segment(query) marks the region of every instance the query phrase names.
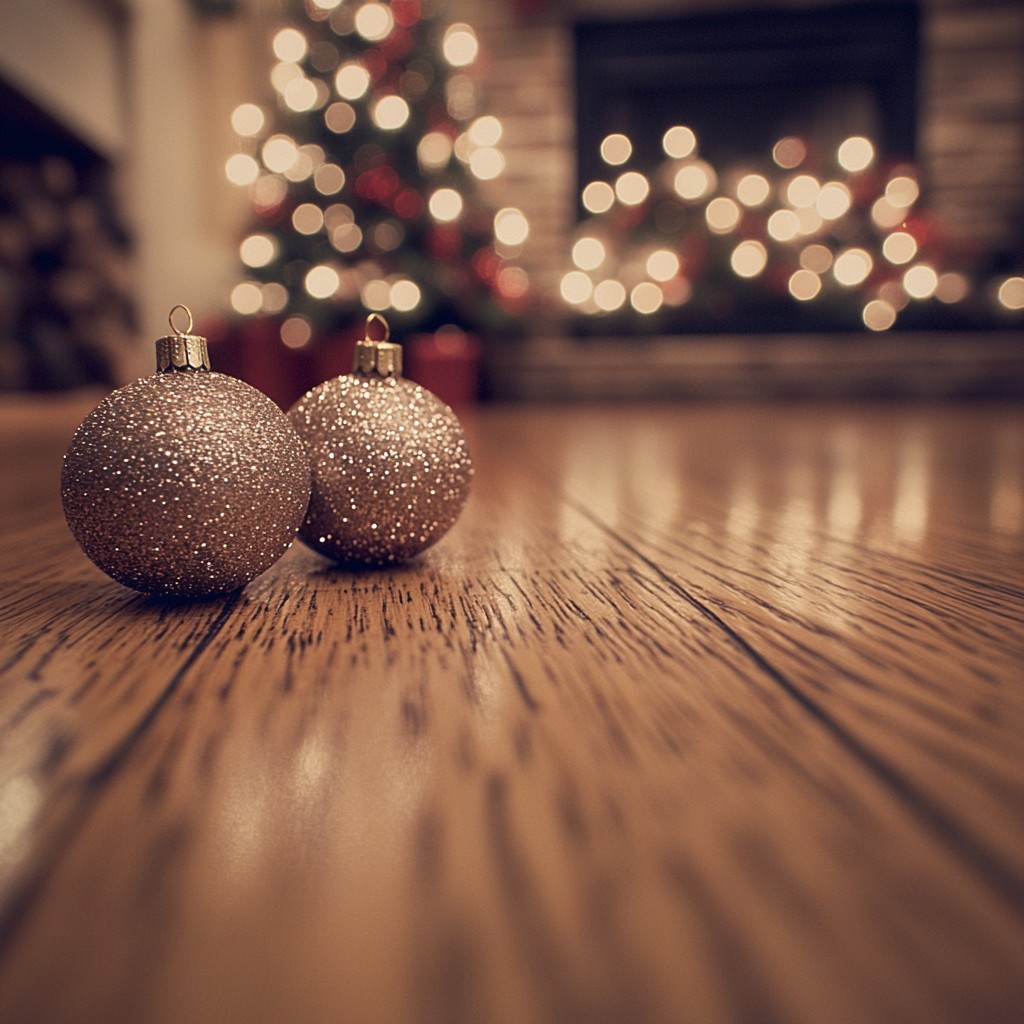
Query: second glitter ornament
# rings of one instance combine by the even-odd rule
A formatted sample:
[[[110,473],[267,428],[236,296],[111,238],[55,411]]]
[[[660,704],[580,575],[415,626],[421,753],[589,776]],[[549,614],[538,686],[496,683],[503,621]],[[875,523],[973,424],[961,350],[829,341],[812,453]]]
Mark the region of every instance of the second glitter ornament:
[[[406,561],[438,541],[454,524],[467,500],[473,469],[465,434],[454,412],[435,395],[401,375],[401,346],[390,340],[387,322],[376,312],[367,319],[365,337],[357,344],[353,372],[321,383],[296,402],[287,415],[307,446],[313,473],[312,497],[299,537],[313,549],[339,562],[375,565]]]

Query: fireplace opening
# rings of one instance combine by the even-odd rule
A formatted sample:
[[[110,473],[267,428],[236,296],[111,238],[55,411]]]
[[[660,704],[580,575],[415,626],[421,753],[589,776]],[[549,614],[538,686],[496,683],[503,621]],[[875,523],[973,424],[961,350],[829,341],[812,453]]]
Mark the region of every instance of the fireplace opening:
[[[868,305],[904,268],[886,264],[880,253],[888,233],[921,216],[923,199],[913,162],[916,155],[920,13],[918,4],[897,2],[712,14],[642,21],[581,23],[575,26],[579,238],[596,238],[607,257],[596,269],[576,261],[577,270],[590,274],[590,284],[572,278],[568,300],[580,308],[577,333],[736,332],[865,329]],[[880,222],[870,205],[892,176],[911,179],[912,201]],[[854,267],[845,279],[834,265],[847,248],[867,253],[866,269]],[[867,140],[871,159],[836,160],[847,139]],[[667,252],[663,266],[647,274],[643,262],[654,252]],[[819,196],[825,184],[838,204],[849,201],[841,216]],[[929,255],[924,231],[913,243],[922,259]],[[809,198],[792,194],[794,178],[803,178]],[[738,185],[760,180],[765,199]],[[884,319],[889,304],[872,308]]]

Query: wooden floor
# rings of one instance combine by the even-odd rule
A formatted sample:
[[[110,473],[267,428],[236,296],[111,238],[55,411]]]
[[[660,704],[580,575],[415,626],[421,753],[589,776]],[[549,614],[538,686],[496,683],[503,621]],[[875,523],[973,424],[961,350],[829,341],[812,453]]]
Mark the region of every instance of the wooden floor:
[[[239,595],[200,604],[160,605],[109,582],[79,553],[59,514],[59,458],[84,405],[8,403],[0,408],[3,466],[0,562],[0,1020],[14,1024],[268,1024],[451,1022],[482,1024],[1004,1022],[1024,1020],[1024,411],[1003,407],[702,407],[484,410],[465,417],[478,467],[471,503],[451,534],[416,565],[353,576],[299,547]]]

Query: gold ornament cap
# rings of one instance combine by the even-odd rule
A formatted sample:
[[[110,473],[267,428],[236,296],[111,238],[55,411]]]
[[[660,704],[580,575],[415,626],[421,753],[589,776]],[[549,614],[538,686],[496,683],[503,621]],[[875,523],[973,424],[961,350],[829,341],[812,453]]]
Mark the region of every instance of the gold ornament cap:
[[[174,334],[156,339],[156,367],[158,373],[198,371],[210,371],[207,338],[190,333],[193,328],[193,317],[189,308],[182,304],[177,304],[169,311],[168,322]],[[180,309],[187,317],[187,325],[184,331],[179,331],[174,325],[174,316]]]
[[[402,372],[402,346],[390,341],[390,328],[385,318],[375,311],[367,317],[365,328],[365,337],[356,344],[353,368],[353,373],[357,375],[401,378]],[[371,338],[371,327],[374,323],[379,324],[383,331],[383,337],[377,339]]]

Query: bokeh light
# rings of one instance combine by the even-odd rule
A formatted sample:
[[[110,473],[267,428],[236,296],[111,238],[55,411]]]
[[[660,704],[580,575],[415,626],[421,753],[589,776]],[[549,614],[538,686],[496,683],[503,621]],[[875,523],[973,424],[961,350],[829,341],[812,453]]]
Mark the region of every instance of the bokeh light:
[[[457,191],[448,187],[439,189],[432,193],[428,202],[428,207],[433,217],[440,222],[450,222],[455,220],[461,215],[463,207],[463,200],[461,194]]]
[[[237,284],[232,290],[230,296],[230,303],[234,311],[241,315],[251,315],[259,312],[262,306],[262,295],[259,287],[255,282],[248,281]]]
[[[245,186],[253,184],[259,176],[260,170],[258,162],[251,155],[238,153],[229,157],[225,164],[225,173],[230,182],[238,186]]]
[[[307,40],[296,28],[283,28],[274,35],[272,42],[272,49],[274,54],[280,61],[294,63],[300,62],[307,53]]]
[[[680,260],[676,253],[666,249],[659,249],[651,253],[646,262],[646,269],[648,274],[654,281],[665,282],[676,276],[681,268]]]
[[[424,135],[417,146],[417,159],[422,169],[426,171],[434,171],[442,169],[447,165],[451,158],[453,150],[453,144],[448,135],[439,131],[431,131]]]
[[[292,214],[292,225],[297,232],[303,235],[312,235],[320,231],[324,224],[324,213],[318,206],[312,203],[302,203],[295,208]]]
[[[832,268],[832,272],[837,282],[849,288],[863,283],[869,275],[873,267],[873,261],[869,253],[861,248],[854,247],[844,250],[836,256]]]
[[[306,291],[313,299],[324,299],[334,295],[340,284],[340,276],[334,268],[325,264],[321,264],[310,269],[305,276],[304,285]]]
[[[706,221],[711,231],[720,234],[724,234],[734,230],[740,221],[741,211],[737,203],[728,197],[720,196],[710,201],[705,211]]]
[[[606,279],[595,285],[593,293],[593,299],[598,308],[605,312],[610,312],[621,308],[626,300],[626,290],[623,284],[615,279]]]
[[[277,245],[275,241],[271,236],[264,234],[253,234],[244,239],[239,246],[240,259],[246,265],[253,268],[263,267],[270,263],[276,255]]]
[[[738,181],[736,189],[736,195],[740,202],[749,207],[756,207],[762,205],[769,197],[771,188],[767,178],[759,174],[746,174]]]
[[[284,320],[280,329],[281,342],[290,349],[301,349],[308,344],[312,336],[312,327],[308,320],[301,316],[291,316]]]
[[[1009,310],[1014,311],[1024,309],[1024,277],[1014,275],[1006,278],[1000,283],[997,293],[997,299],[1000,305]]]
[[[589,183],[583,190],[581,198],[584,207],[589,213],[598,214],[606,212],[614,205],[615,193],[611,185],[602,181],[595,181]]]
[[[849,189],[845,184],[838,182],[827,182],[822,186],[815,203],[815,209],[820,216],[827,220],[836,220],[845,215],[851,207],[852,197]]]
[[[902,175],[893,178],[887,184],[885,191],[885,198],[891,206],[897,209],[905,210],[914,204],[919,196],[919,187],[915,179]]]
[[[638,205],[646,199],[650,191],[650,184],[644,175],[635,171],[628,171],[619,176],[615,183],[615,193],[620,202],[629,206]]]
[[[234,130],[238,135],[249,137],[257,136],[262,130],[265,124],[265,115],[260,107],[251,103],[243,103],[236,107],[231,116],[231,123]]]
[[[695,134],[689,127],[678,125],[669,128],[664,134],[662,141],[662,147],[667,156],[677,159],[687,158],[693,154],[696,148],[697,142]]]
[[[355,125],[356,115],[354,108],[348,103],[342,101],[331,104],[324,113],[325,123],[329,130],[337,134],[342,134],[348,132]]]
[[[452,67],[462,67],[467,66],[475,61],[479,51],[479,43],[473,30],[468,24],[456,23],[448,28],[443,37],[442,50],[445,58]]]
[[[730,264],[733,270],[739,277],[752,278],[758,275],[764,270],[767,263],[767,251],[763,243],[757,240],[745,240],[735,247],[730,258]]]
[[[383,40],[390,34],[394,27],[394,18],[389,7],[381,3],[373,2],[365,2],[355,11],[354,20],[355,28],[359,35],[368,41],[375,42]]]
[[[400,279],[390,286],[390,306],[399,312],[409,312],[417,307],[421,299],[421,290],[416,283],[408,279]]]
[[[789,181],[786,190],[787,199],[791,206],[798,209],[813,207],[821,192],[821,184],[812,175],[802,174],[794,177]]]
[[[473,144],[480,147],[492,147],[497,145],[503,135],[503,126],[498,118],[490,115],[486,115],[478,118],[473,121],[468,130],[468,135]]]
[[[597,238],[587,236],[579,239],[574,245],[572,251],[573,264],[582,270],[593,270],[602,264],[606,257],[606,250],[604,244]]]
[[[641,282],[634,287],[630,294],[630,304],[635,311],[644,315],[650,315],[660,309],[664,301],[662,290],[652,282]]]
[[[931,297],[935,292],[938,285],[938,275],[934,268],[928,264],[920,263],[908,269],[904,274],[902,280],[903,288],[911,298],[922,300]]]
[[[337,93],[344,100],[358,100],[366,94],[371,82],[370,75],[361,64],[350,62],[341,66],[336,73],[334,81]]]
[[[799,301],[810,301],[818,295],[822,286],[819,276],[810,270],[806,269],[801,269],[794,272],[789,278],[788,289],[791,295]]]
[[[480,180],[492,180],[500,175],[505,169],[505,159],[503,155],[497,148],[489,147],[473,150],[469,159],[469,168],[471,173]]]
[[[695,161],[681,167],[674,176],[673,186],[677,194],[682,198],[688,200],[695,200],[701,198],[713,189],[717,183],[717,177],[711,166],[702,161]]]
[[[798,235],[800,230],[800,224],[796,213],[788,209],[781,209],[772,213],[767,222],[767,230],[769,235],[777,241],[785,242],[790,241]]]
[[[882,331],[890,329],[894,324],[896,320],[897,311],[891,304],[883,299],[875,299],[865,305],[862,315],[862,319],[866,327],[874,331]]]
[[[633,149],[632,144],[627,136],[619,133],[613,133],[605,137],[600,144],[600,154],[603,160],[610,165],[617,166],[626,163],[632,154]]]
[[[774,162],[783,169],[793,169],[802,164],[807,155],[807,146],[800,138],[793,136],[788,136],[781,139],[774,145],[772,153]]]
[[[506,246],[519,246],[525,242],[529,233],[529,222],[520,209],[507,206],[496,213],[494,219],[494,233],[497,240]]]
[[[851,173],[861,172],[870,166],[874,159],[875,151],[873,143],[864,136],[852,136],[843,141],[837,151],[837,160],[842,168]]]
[[[282,135],[274,135],[263,146],[261,154],[264,165],[270,172],[283,173],[287,171],[295,164],[299,157],[299,151],[294,141],[289,137]]]
[[[882,248],[883,254],[889,262],[898,265],[908,263],[917,253],[917,243],[913,236],[906,232],[898,231],[890,234],[885,238]]]
[[[383,130],[392,131],[399,129],[405,125],[410,115],[410,109],[406,100],[397,95],[385,95],[375,102],[371,110],[371,116],[375,124]]]
[[[593,283],[588,275],[579,270],[567,272],[562,278],[560,284],[560,293],[565,301],[574,305],[579,305],[591,298],[593,290]]]

